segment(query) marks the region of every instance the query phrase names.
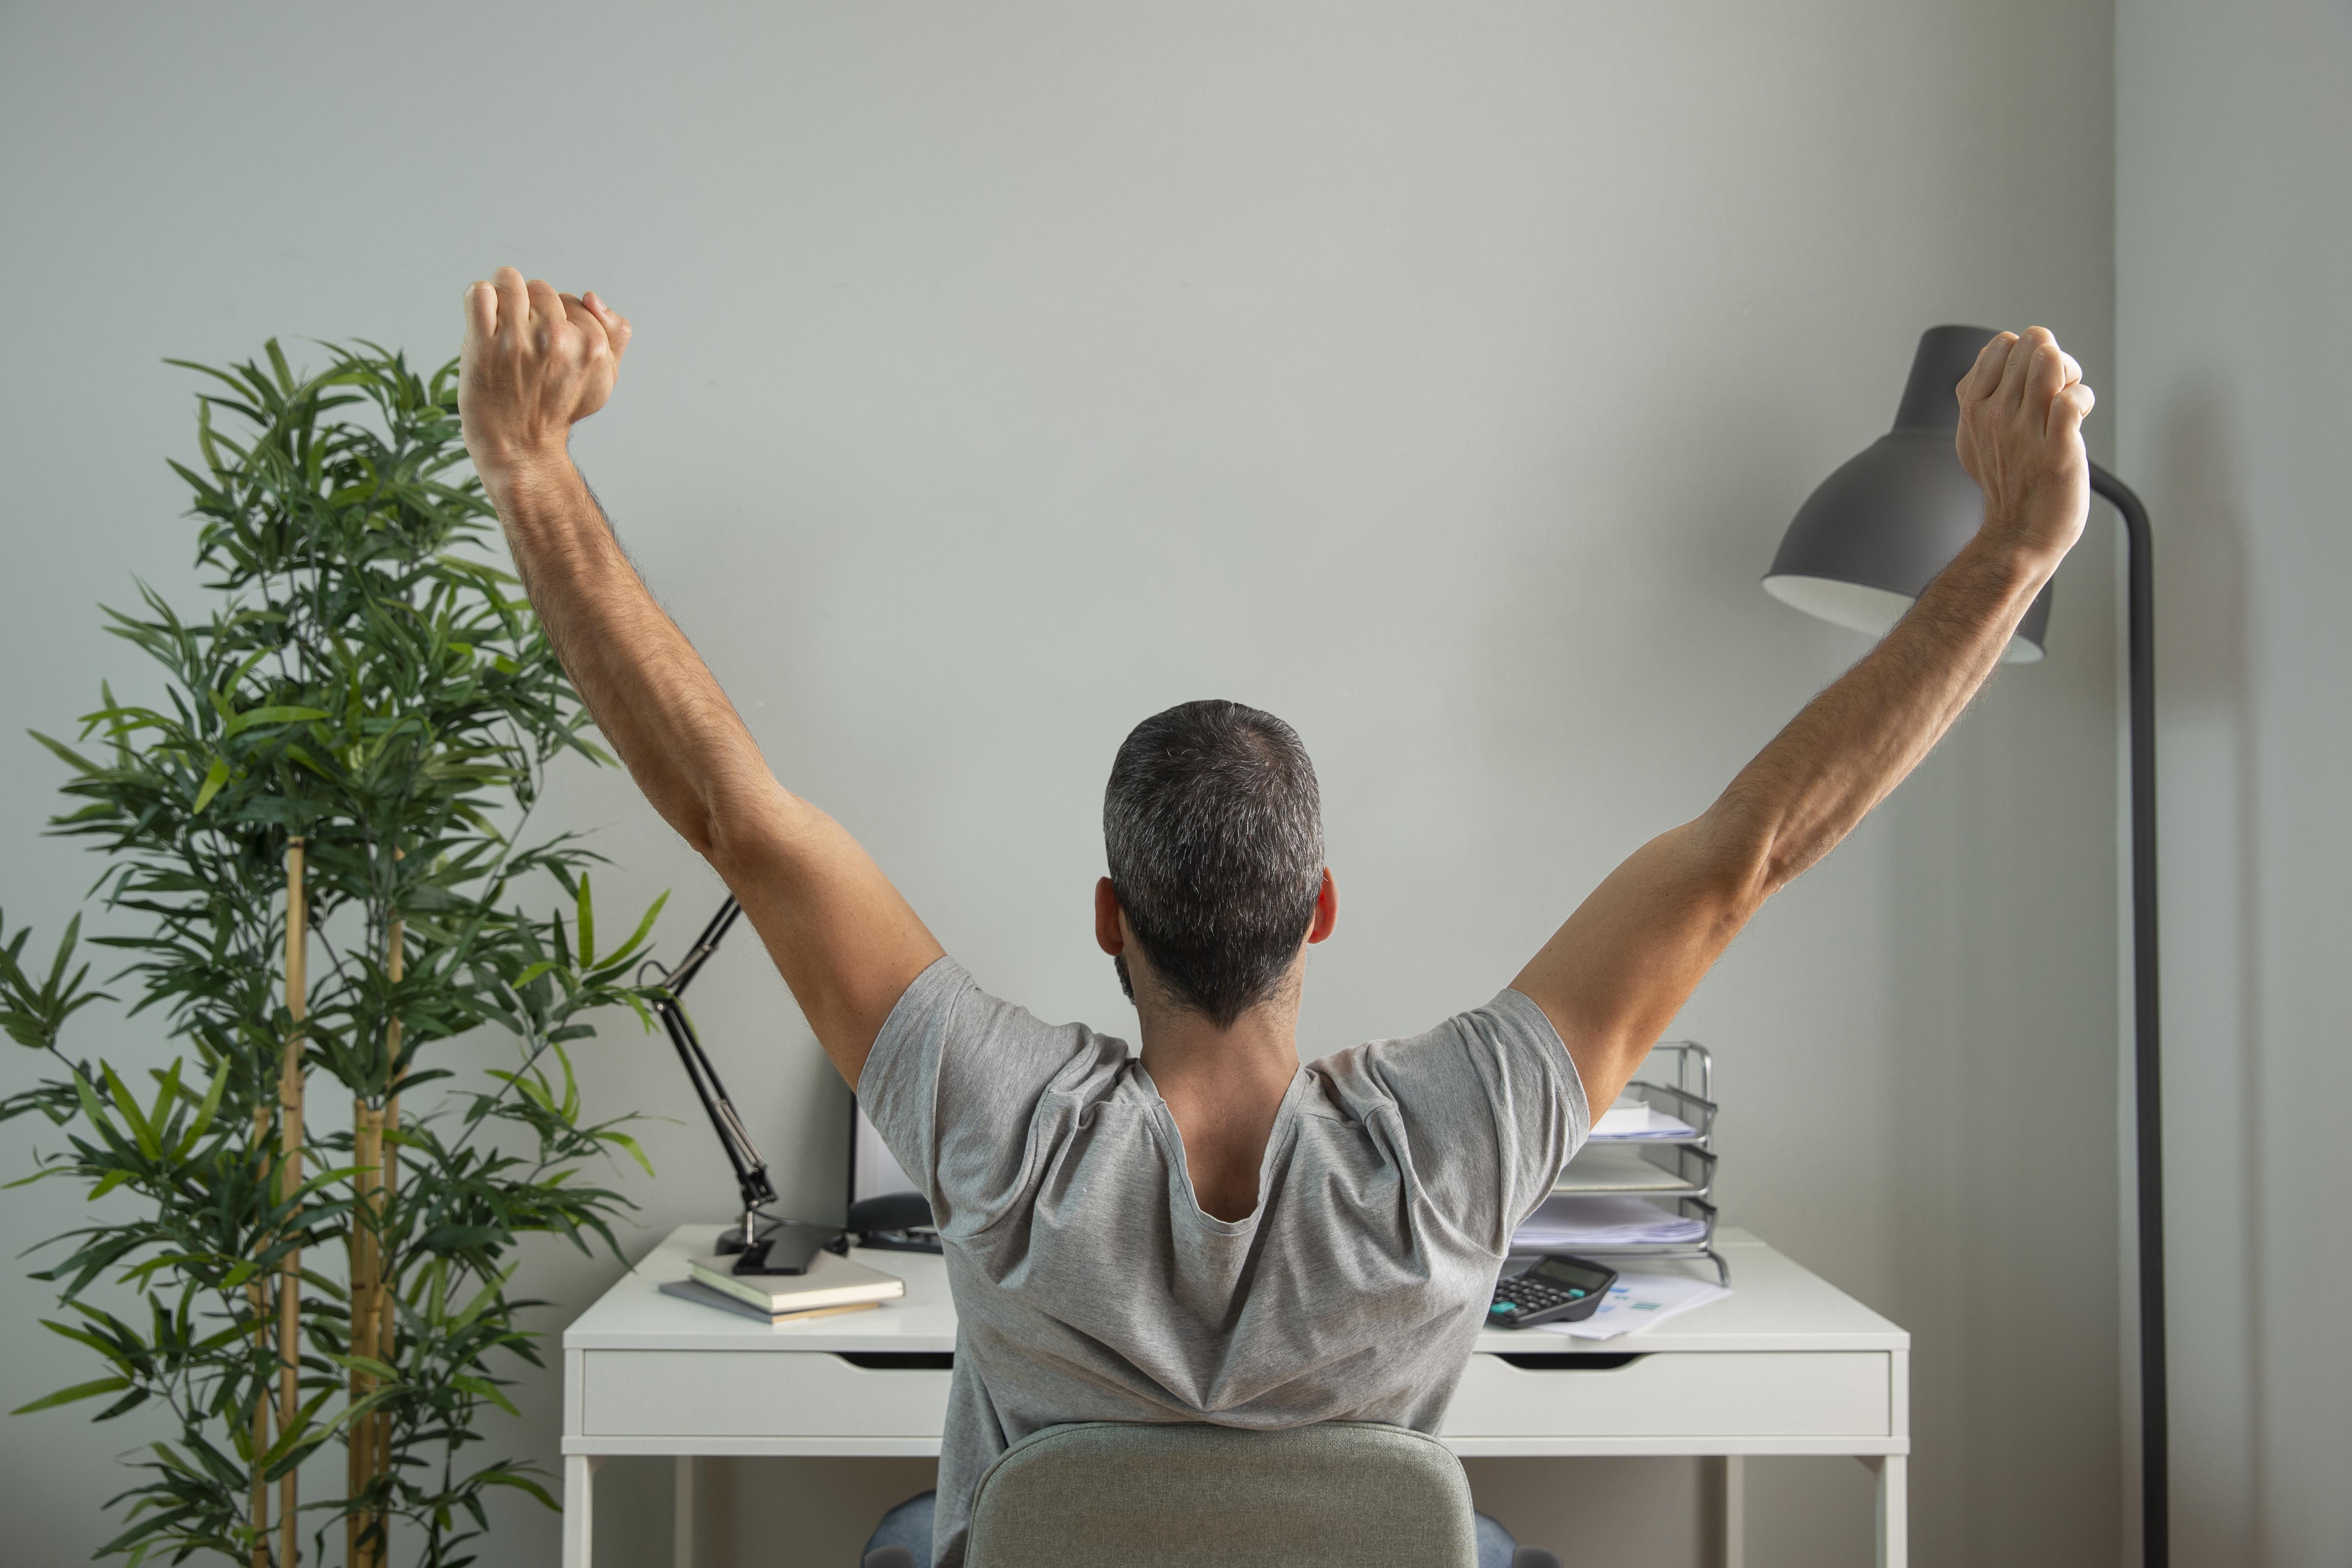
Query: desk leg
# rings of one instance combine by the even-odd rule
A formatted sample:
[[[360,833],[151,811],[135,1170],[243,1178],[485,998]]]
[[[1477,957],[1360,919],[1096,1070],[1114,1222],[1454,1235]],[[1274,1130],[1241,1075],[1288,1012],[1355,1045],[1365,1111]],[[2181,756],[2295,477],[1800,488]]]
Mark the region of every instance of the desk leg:
[[[673,1568],[695,1568],[695,1460],[692,1455],[679,1455],[674,1463]]]
[[[591,1568],[593,1539],[593,1477],[603,1461],[602,1457],[573,1455],[565,1457],[562,1526],[562,1568]]]
[[[1703,1507],[1714,1568],[1744,1568],[1744,1458],[1739,1456],[1717,1456],[1701,1459]]]
[[[1907,1456],[1892,1455],[1880,1457],[1861,1457],[1861,1462],[1876,1472],[1878,1478],[1876,1509],[1878,1568],[1907,1568]]]

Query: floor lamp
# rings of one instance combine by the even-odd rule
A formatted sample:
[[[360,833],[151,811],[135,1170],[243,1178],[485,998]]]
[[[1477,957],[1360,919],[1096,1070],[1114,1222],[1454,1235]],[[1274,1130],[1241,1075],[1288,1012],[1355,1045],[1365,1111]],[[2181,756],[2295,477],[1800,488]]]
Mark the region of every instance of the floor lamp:
[[[1791,521],[1762,585],[1781,601],[1833,623],[1874,635],[1887,631],[1979,526],[1984,502],[1954,451],[1958,410],[1954,389],[1994,332],[1987,329],[1947,324],[1923,332],[1892,430],[1822,481]],[[2127,485],[2093,463],[2090,487],[2119,512],[2126,538],[2129,768],[2138,1294],[2144,1563],[2165,1568],[2168,1561],[2168,1435],[2166,1387],[2150,531],[2146,509]],[[2042,658],[2050,602],[2046,587],[2025,616],[2003,658],[2028,663]]]

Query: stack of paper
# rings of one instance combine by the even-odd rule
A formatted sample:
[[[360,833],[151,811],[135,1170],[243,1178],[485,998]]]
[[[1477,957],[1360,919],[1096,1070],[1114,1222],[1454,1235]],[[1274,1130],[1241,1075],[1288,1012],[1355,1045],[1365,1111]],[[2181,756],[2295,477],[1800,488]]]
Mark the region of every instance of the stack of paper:
[[[1580,1339],[1601,1340],[1638,1332],[1669,1318],[1730,1295],[1728,1289],[1709,1281],[1663,1274],[1622,1274],[1590,1317],[1578,1321],[1538,1324],[1536,1328]]]
[[[1628,1195],[1598,1194],[1555,1195],[1546,1200],[1516,1231],[1511,1241],[1514,1251],[1573,1251],[1587,1247],[1691,1244],[1704,1241],[1707,1231],[1704,1219],[1684,1217],[1643,1199]]]
[[[1633,1148],[1598,1147],[1588,1143],[1562,1170],[1554,1184],[1554,1192],[1596,1193],[1675,1192],[1695,1190],[1695,1184],[1674,1171],[1661,1167]]]
[[[1696,1130],[1684,1121],[1637,1100],[1619,1100],[1592,1126],[1588,1138],[1592,1142],[1688,1140],[1696,1137]]]

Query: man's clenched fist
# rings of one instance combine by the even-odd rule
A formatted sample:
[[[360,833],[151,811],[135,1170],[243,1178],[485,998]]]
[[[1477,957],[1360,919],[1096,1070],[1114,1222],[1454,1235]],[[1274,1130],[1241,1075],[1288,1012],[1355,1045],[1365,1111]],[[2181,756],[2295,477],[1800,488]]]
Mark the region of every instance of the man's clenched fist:
[[[2081,380],[2080,366],[2046,329],[2032,326],[2022,337],[2004,331],[1992,338],[1956,390],[1961,410],[1956,442],[1959,458],[1986,497],[1985,531],[1997,540],[2053,561],[2064,554],[2081,536],[2089,511],[2088,461],[2079,427],[2095,405],[2095,395]]]
[[[525,279],[513,268],[500,268],[489,282],[475,282],[465,293],[466,325],[460,360],[459,404],[466,446],[485,482],[492,487],[532,465],[564,461],[570,425],[597,411],[611,395],[632,328],[592,291],[583,296],[560,294],[541,279]]]

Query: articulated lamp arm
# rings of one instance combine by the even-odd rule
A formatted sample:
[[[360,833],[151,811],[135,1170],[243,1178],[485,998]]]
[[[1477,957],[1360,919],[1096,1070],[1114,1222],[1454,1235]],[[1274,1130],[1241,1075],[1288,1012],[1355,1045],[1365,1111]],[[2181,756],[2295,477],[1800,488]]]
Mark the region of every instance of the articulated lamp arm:
[[[646,967],[660,979],[666,994],[655,1007],[733,1169],[738,1183],[742,1212],[740,1246],[747,1249],[754,1244],[756,1210],[777,1198],[764,1159],[753,1143],[682,1005],[682,994],[742,911],[735,900],[730,896],[683,959],[667,970],[650,961]]]

